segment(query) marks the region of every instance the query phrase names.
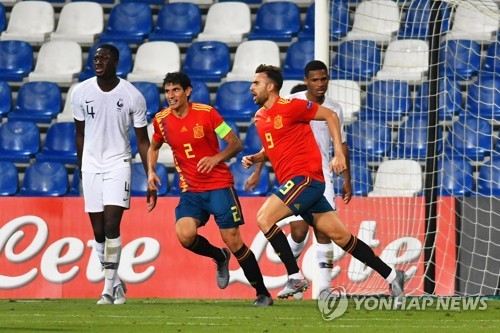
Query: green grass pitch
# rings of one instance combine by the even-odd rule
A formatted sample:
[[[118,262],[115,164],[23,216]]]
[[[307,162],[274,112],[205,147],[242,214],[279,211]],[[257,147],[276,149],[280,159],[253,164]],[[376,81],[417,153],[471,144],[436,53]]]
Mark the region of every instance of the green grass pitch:
[[[339,318],[329,321],[323,320],[315,301],[278,300],[273,307],[261,308],[251,307],[251,300],[203,300],[171,299],[128,299],[126,305],[97,306],[94,299],[34,300],[14,300],[2,299],[0,303],[0,332],[170,332],[221,332],[226,333],[267,332],[271,333],[278,332],[294,333],[299,332],[436,332],[500,332],[500,300],[489,300],[487,309],[482,311],[447,311],[432,309],[421,311],[407,310],[403,311],[391,310],[357,310],[351,301],[346,313]]]

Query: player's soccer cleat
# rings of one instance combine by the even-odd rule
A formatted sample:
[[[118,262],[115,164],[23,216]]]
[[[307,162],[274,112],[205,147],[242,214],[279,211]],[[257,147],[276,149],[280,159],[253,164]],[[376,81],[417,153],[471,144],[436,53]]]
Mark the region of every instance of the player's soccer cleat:
[[[114,304],[120,304],[118,305],[124,304],[126,303],[126,299],[125,294],[127,291],[127,290],[126,286],[124,282],[120,280],[120,284],[114,287],[113,290]]]
[[[99,305],[110,305],[114,304],[114,300],[113,297],[107,294],[103,294],[99,300],[98,300],[96,304]]]
[[[307,280],[308,279],[302,278],[304,279],[289,279],[286,284],[284,289],[280,291],[277,295],[278,298],[287,298],[299,292],[303,292],[309,288],[309,284]]]
[[[264,295],[258,295],[257,299],[254,301],[253,306],[259,307],[272,306],[274,302],[273,301],[272,297]]]
[[[394,306],[396,309],[400,309],[403,303],[404,291],[405,275],[404,271],[400,270],[397,270],[395,279],[390,284],[389,288],[393,297],[394,297]]]
[[[217,284],[220,289],[224,289],[228,286],[230,276],[229,275],[229,262],[231,254],[230,250],[226,248],[223,248],[222,250],[226,257],[224,261],[220,262],[214,261],[216,263],[217,269],[216,267],[217,272],[216,277]]]

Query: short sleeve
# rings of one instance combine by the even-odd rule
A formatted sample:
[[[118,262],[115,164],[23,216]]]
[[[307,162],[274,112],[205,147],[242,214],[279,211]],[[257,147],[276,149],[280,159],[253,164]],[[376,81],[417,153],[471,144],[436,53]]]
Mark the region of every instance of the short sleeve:
[[[138,91],[137,90],[137,94],[134,95],[133,111],[133,119],[134,127],[139,128],[147,126],[147,122],[146,111],[147,109],[146,102],[142,94]]]
[[[156,118],[154,118],[153,125],[154,131],[151,139],[158,143],[164,143],[165,141],[160,129],[158,122]]]
[[[70,98],[72,111],[73,115],[74,118],[79,121],[84,121],[85,119],[84,112],[82,108],[80,100],[81,98],[81,88],[80,90],[78,85],[72,91]]]
[[[300,122],[309,122],[314,119],[318,110],[318,104],[311,101],[298,99],[291,99],[291,111],[294,114],[293,119]]]

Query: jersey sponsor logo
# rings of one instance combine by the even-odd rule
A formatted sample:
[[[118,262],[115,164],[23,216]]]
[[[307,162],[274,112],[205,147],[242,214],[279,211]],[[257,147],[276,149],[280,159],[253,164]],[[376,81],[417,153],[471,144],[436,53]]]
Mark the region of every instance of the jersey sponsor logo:
[[[274,118],[274,128],[277,129],[281,129],[283,127],[282,116],[279,115]]]
[[[194,138],[199,139],[199,138],[203,138],[204,136],[203,126],[199,125],[198,125],[193,128],[193,130]]]

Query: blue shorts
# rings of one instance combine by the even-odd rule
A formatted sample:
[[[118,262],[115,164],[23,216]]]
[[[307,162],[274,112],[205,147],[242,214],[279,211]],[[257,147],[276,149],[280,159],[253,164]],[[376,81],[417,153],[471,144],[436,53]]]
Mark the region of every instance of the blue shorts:
[[[332,207],[324,196],[325,187],[325,183],[303,176],[297,176],[283,183],[274,193],[276,195],[292,210],[293,214],[297,216],[300,215],[309,225],[313,226],[313,213],[321,213],[333,211]]]
[[[217,224],[220,229],[228,229],[236,227],[245,223],[244,222],[241,207],[235,191],[232,187],[220,189],[202,192],[185,192],[181,193],[179,203],[175,211],[176,221],[184,217],[189,217],[194,218],[200,221],[201,225],[205,225],[212,214]]]

